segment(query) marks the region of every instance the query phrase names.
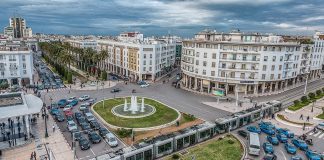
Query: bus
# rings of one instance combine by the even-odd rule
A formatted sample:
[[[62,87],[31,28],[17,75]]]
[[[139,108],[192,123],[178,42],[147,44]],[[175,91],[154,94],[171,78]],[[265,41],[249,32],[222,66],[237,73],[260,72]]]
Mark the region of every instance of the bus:
[[[260,144],[259,135],[256,133],[250,132],[249,135],[249,154],[252,155],[257,155],[257,157],[260,153]]]

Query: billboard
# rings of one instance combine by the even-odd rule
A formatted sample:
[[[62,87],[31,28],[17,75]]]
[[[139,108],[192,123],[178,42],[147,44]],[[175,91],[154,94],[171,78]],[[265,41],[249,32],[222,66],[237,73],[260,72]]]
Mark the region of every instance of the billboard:
[[[225,96],[225,93],[224,89],[216,89],[214,90],[213,90],[212,94],[216,96]]]

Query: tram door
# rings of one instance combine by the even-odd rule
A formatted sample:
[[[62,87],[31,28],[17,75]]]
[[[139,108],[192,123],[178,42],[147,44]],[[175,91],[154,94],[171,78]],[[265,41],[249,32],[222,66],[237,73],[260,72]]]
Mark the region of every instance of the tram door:
[[[240,128],[242,126],[243,126],[244,119],[242,118],[240,118],[239,123]]]
[[[194,134],[192,135],[190,135],[190,145],[197,143],[196,142],[196,135]]]

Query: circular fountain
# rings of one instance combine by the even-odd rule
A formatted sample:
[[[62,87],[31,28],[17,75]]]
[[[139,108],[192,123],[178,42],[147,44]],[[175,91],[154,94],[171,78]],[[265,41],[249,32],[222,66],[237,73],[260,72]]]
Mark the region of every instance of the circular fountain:
[[[145,98],[141,98],[141,102],[139,104],[136,96],[131,96],[131,98],[130,103],[127,102],[127,98],[124,99],[124,104],[118,105],[112,108],[112,110],[111,110],[114,115],[125,118],[142,118],[154,114],[156,111],[155,107],[151,106],[152,105],[145,104],[144,99]]]

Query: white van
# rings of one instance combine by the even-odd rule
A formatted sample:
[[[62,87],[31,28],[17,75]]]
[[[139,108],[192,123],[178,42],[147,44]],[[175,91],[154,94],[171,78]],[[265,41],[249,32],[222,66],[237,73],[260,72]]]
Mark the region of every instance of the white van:
[[[249,135],[250,133],[249,138],[249,154],[252,155],[256,155],[256,156],[260,155],[260,142],[258,133],[256,133],[250,132]]]
[[[118,146],[118,142],[115,136],[111,133],[107,133],[105,137],[105,141],[107,142],[109,146],[114,147]]]

